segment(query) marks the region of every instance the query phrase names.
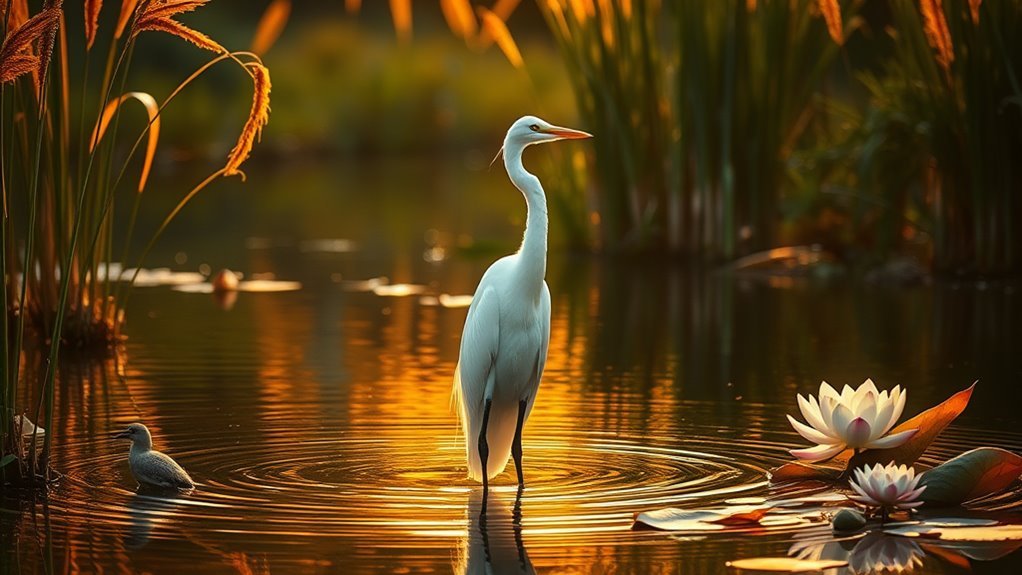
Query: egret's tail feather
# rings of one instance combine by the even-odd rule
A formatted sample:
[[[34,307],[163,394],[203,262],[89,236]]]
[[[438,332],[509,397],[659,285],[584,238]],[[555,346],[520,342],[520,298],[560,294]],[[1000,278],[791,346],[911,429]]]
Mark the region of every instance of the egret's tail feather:
[[[510,409],[492,403],[487,429],[487,442],[489,449],[487,461],[487,477],[492,478],[504,470],[511,454],[511,448],[517,423],[517,405]],[[478,450],[478,437],[482,422],[483,410],[483,402],[466,402],[461,384],[460,369],[456,369],[451,401],[459,416],[461,431],[465,442],[466,456],[470,478],[477,481],[482,481],[482,470]]]

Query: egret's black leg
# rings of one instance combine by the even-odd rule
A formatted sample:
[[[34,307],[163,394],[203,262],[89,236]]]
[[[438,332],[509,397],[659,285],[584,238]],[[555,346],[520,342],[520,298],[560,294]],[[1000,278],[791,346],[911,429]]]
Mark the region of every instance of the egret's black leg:
[[[489,450],[486,437],[489,417],[492,403],[492,399],[486,399],[485,402],[482,422],[478,440],[478,449],[482,473],[482,480],[484,492],[483,507],[485,513],[486,500],[488,485],[488,456]]]
[[[514,459],[518,478],[519,490],[524,489],[524,478],[522,466],[522,432],[527,406],[527,400],[520,400],[519,405],[516,429],[512,446],[512,452]]]

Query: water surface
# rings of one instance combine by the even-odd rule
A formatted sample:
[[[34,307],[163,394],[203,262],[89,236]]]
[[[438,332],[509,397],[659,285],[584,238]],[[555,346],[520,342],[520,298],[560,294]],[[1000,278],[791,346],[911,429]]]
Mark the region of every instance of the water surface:
[[[681,267],[551,254],[548,278],[554,300],[548,369],[524,436],[527,490],[516,498],[513,466],[496,480],[483,521],[481,492],[468,481],[449,392],[466,308],[437,305],[436,296],[469,294],[493,255],[463,249],[465,245],[513,244],[525,210],[501,174],[472,172],[459,163],[409,164],[390,172],[365,166],[295,167],[251,179],[261,184],[212,192],[179,220],[150,263],[187,271],[225,266],[303,284],[298,292],[240,293],[233,303],[164,286],[138,288],[132,297],[127,342],[114,360],[65,364],[56,468],[65,475],[45,500],[5,499],[2,517],[4,571],[197,573],[546,572],[690,573],[723,570],[725,561],[742,557],[830,552],[827,532],[790,528],[689,537],[631,529],[633,513],[664,507],[704,507],[743,497],[772,495],[765,472],[788,459],[786,449],[804,444],[783,418],[795,409],[794,393],[815,392],[820,380],[856,384],[870,376],[882,387],[909,387],[907,414],[914,414],[980,379],[971,407],[922,460],[928,465],[984,443],[1022,451],[1017,405],[1022,397],[1022,369],[1016,360],[1022,327],[1017,283],[881,287],[838,278],[830,281],[687,270]],[[137,419],[151,427],[157,447],[173,455],[200,484],[192,494],[137,493],[126,463],[127,445],[106,439],[108,434]],[[911,542],[889,541],[874,547],[922,572],[945,572],[972,560],[979,569],[1014,571],[1022,558],[1009,547],[1004,558],[976,563],[967,553],[932,552]],[[1022,499],[1014,492],[987,505],[1013,514]],[[383,283],[417,286],[372,292]]]

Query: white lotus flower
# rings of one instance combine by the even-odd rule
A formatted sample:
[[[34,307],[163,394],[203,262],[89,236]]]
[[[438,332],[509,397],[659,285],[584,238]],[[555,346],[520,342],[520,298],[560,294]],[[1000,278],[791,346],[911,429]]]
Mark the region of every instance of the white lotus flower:
[[[869,378],[855,390],[846,385],[839,395],[826,381],[821,383],[818,402],[811,394],[807,400],[801,394],[797,396],[799,407],[808,424],[803,424],[788,414],[789,422],[801,436],[818,445],[810,448],[790,450],[791,454],[800,459],[810,461],[822,461],[832,458],[846,449],[877,449],[897,447],[909,440],[918,430],[909,430],[884,437],[901,416],[908,393],[896,385],[892,391],[880,392]]]
[[[922,475],[916,475],[914,468],[904,465],[898,466],[892,462],[885,466],[878,463],[872,468],[868,465],[854,470],[850,485],[856,494],[848,496],[853,500],[869,507],[876,507],[882,509],[885,516],[888,509],[911,509],[922,505],[923,501],[918,500],[919,495],[925,490],[927,486],[917,487]]]

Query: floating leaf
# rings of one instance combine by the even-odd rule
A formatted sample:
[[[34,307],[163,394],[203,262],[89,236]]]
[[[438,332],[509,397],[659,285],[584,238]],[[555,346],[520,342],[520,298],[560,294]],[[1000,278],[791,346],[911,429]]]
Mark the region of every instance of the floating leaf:
[[[0,460],[0,468],[3,468],[17,459],[17,456],[13,454],[5,454]]]
[[[919,429],[907,442],[897,447],[885,449],[872,449],[863,451],[849,459],[847,469],[854,469],[868,464],[870,465],[878,463],[886,464],[892,461],[898,464],[911,465],[922,455],[932,442],[967,406],[976,385],[975,381],[970,387],[953,395],[942,403],[919,414],[891,430],[890,435],[913,429]]]
[[[834,560],[810,560],[791,557],[759,557],[726,562],[726,566],[737,569],[795,573],[797,572],[814,571],[844,567],[848,565],[848,561]]]
[[[1019,478],[1022,473],[1022,457],[1002,449],[990,447],[981,447],[962,454],[926,472],[920,480],[920,486],[927,486],[920,498],[928,505],[956,505],[1003,490]]]
[[[769,471],[769,481],[772,483],[779,483],[795,481],[832,481],[837,480],[840,476],[843,470],[835,468],[815,465],[799,462],[790,462]]]
[[[887,534],[905,537],[917,537],[935,539],[946,541],[978,542],[993,541],[1022,541],[1022,525],[1013,524],[1009,525],[950,527],[936,527],[924,524],[919,524],[884,530]]]
[[[760,505],[738,505],[729,507],[713,509],[689,510],[674,508],[666,508],[637,514],[634,521],[633,529],[645,527],[662,530],[677,531],[709,531],[724,530],[725,526],[748,525],[757,525],[762,518],[773,507]]]

